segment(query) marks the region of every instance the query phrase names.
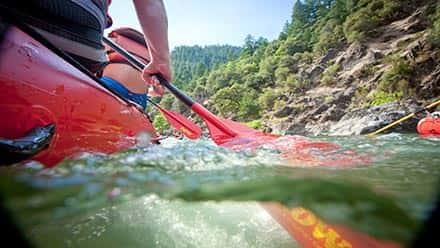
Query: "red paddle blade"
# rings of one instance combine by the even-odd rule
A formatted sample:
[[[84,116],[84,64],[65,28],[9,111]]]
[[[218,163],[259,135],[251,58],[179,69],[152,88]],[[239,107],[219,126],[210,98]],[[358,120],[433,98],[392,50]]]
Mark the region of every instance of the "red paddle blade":
[[[230,120],[220,118],[214,115],[201,105],[196,103],[191,106],[192,110],[196,113],[203,119],[207,126],[209,130],[212,139],[216,144],[221,145],[239,142],[242,143],[247,143],[251,140],[255,139],[262,136],[271,138],[275,138],[279,137],[276,135],[265,133],[251,128],[244,124]]]
[[[312,212],[310,210],[300,207],[290,209],[277,203],[262,203],[262,205],[270,214],[289,234],[296,241],[303,247],[367,247],[394,248],[403,247],[395,241],[387,241],[378,239],[365,233],[360,232],[339,224],[331,224],[325,222]]]
[[[210,112],[208,110],[198,103],[194,103],[190,108],[196,113],[203,119],[207,126],[209,130],[211,138],[214,142],[218,145],[228,142],[238,136],[238,133],[230,127],[224,123],[224,120],[216,116]]]
[[[169,110],[163,108],[157,105],[157,107],[164,115],[170,124],[172,126],[177,130],[184,134],[184,135],[190,139],[197,139],[201,136],[202,132],[202,129],[196,124],[192,122],[185,117],[178,113],[173,112]]]
[[[233,146],[233,144],[247,144],[254,140],[260,140],[265,141],[268,137],[269,139],[278,138],[279,136],[263,132],[253,129],[242,123],[236,122],[231,120],[219,118],[223,125],[232,130],[237,134],[235,136],[231,136],[226,133],[221,129],[217,127],[217,125],[209,120],[205,119],[204,120],[209,130],[211,137],[216,144],[224,146]]]
[[[287,161],[289,166],[323,166],[348,167],[371,162],[368,157],[357,154],[351,150],[346,150],[340,146],[325,142],[314,141],[302,136],[281,136],[262,132],[251,128],[241,123],[230,120],[219,118],[208,111],[200,105],[196,103],[191,107],[205,122],[209,130],[212,140],[217,144],[237,151],[253,149],[263,148],[279,151],[285,161]]]

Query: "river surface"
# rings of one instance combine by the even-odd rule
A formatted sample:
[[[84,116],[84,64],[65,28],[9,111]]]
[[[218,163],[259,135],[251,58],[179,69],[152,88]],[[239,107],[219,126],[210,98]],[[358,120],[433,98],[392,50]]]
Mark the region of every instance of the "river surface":
[[[238,152],[219,147],[207,139],[197,141],[166,139],[160,145],[133,148],[113,155],[93,154],[82,154],[73,159],[65,160],[53,169],[44,169],[41,164],[34,162],[8,168],[0,168],[0,187],[5,205],[12,213],[24,235],[37,247],[298,247],[302,246],[256,201],[271,201],[278,202],[289,208],[302,207],[308,209],[328,223],[336,223],[378,239],[387,240],[406,245],[413,240],[433,206],[436,197],[440,175],[440,138],[398,134],[388,134],[372,138],[360,137],[310,137],[314,139],[340,145],[372,159],[369,163],[351,167],[302,166],[299,162],[291,167],[283,161],[277,152],[267,149]]]

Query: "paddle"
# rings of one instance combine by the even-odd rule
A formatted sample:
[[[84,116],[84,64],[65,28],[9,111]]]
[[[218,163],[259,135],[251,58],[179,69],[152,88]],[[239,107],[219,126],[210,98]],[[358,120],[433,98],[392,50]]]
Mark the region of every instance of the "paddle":
[[[147,99],[150,103],[158,109],[165,117],[168,120],[169,124],[182,133],[187,137],[190,139],[197,139],[200,137],[202,133],[202,129],[196,124],[189,120],[187,118],[180,114],[163,108],[161,106],[154,102],[149,99]]]
[[[424,107],[424,108],[417,111],[399,119],[400,120],[395,121],[376,131],[367,134],[367,136],[371,137],[380,133],[400,123],[413,117],[417,114],[435,107],[438,105],[440,105],[440,99],[435,102]]]
[[[170,92],[201,117],[207,125],[213,141],[218,144],[222,144],[230,141],[234,138],[239,136],[242,137],[246,137],[251,135],[255,135],[255,133],[263,133],[252,129],[243,124],[228,120],[221,119],[210,112],[200,104],[196,102],[173,85],[165,80],[161,75],[157,74],[155,75],[162,85],[170,91]],[[105,36],[103,39],[104,43],[125,57],[132,65],[141,70],[145,69],[145,65],[135,57]]]

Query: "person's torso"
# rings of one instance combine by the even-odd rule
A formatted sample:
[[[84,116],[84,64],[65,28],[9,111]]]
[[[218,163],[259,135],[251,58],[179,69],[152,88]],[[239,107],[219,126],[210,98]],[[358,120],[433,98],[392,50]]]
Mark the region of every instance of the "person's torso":
[[[65,51],[95,61],[106,61],[104,48],[101,42],[104,30],[111,22],[107,14],[108,7],[110,0],[3,0],[2,4],[18,12],[20,20],[31,26],[38,32],[55,45]]]

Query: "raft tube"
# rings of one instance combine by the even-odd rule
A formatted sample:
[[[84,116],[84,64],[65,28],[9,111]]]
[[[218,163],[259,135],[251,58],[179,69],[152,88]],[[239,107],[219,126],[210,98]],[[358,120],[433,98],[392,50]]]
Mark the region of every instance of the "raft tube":
[[[82,152],[96,152],[109,154],[131,147],[136,144],[136,137],[141,133],[148,133],[155,137],[155,130],[148,118],[143,112],[103,87],[97,82],[64,60],[44,46],[16,27],[10,27],[4,34],[0,47],[0,140],[9,147],[24,147],[20,142],[29,140],[33,142],[39,139],[25,136],[39,132],[33,131],[49,126],[53,127],[53,135],[45,135],[45,146],[34,149],[36,154],[28,154],[23,158],[36,160],[48,167],[54,166],[63,159]],[[5,157],[9,156],[8,150],[1,148],[0,156]],[[27,147],[34,147],[30,142]]]
[[[440,112],[435,112],[431,114],[422,119],[418,122],[417,129],[418,133],[422,135],[440,135]]]

